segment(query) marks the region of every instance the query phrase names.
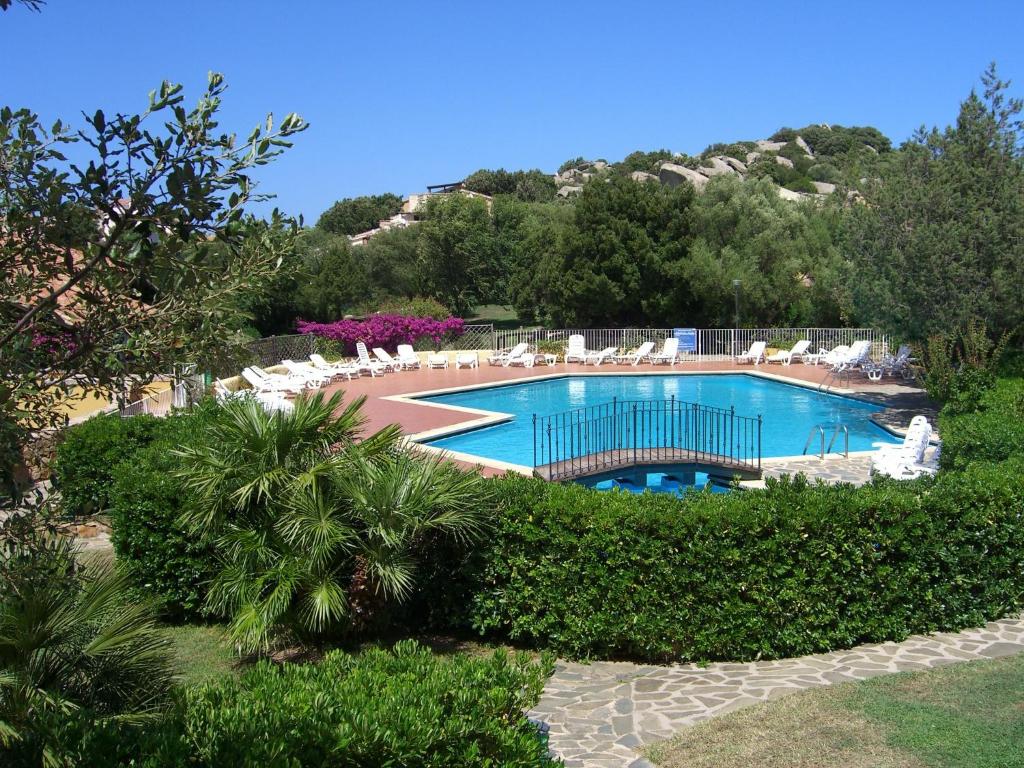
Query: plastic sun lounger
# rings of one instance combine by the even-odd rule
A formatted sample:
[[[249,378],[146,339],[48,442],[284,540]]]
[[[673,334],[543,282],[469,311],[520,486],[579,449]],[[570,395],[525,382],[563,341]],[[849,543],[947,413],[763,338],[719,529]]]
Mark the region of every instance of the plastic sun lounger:
[[[649,341],[640,345],[637,349],[632,352],[621,355],[613,355],[612,359],[615,364],[629,364],[635,366],[645,359],[649,361],[650,355],[654,348],[654,343]]]
[[[455,362],[455,368],[457,369],[465,367],[468,368],[479,368],[479,354],[476,352],[460,352],[456,355]]]

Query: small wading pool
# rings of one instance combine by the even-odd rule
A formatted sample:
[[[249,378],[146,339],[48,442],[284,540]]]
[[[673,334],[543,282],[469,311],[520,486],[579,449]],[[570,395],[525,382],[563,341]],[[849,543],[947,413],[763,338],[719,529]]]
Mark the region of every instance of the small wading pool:
[[[663,472],[650,472],[645,469],[638,472],[629,471],[614,473],[599,477],[575,481],[582,485],[599,490],[612,490],[617,489],[633,493],[641,493],[648,490],[659,493],[668,493],[681,496],[689,489],[705,489],[715,493],[727,493],[732,489],[720,478],[711,477],[707,473],[688,471],[683,468],[673,468]]]
[[[530,467],[533,461],[533,415],[546,416],[618,400],[666,400],[670,399],[727,409],[734,408],[737,416],[763,417],[761,458],[800,456],[810,432],[816,425],[824,425],[828,437],[831,425],[844,424],[849,431],[849,451],[870,451],[872,442],[898,442],[896,438],[870,420],[870,416],[882,408],[862,401],[745,374],[691,375],[612,375],[570,376],[540,381],[497,386],[424,397],[425,401],[513,415],[510,421],[424,442],[434,447]],[[664,490],[663,484],[653,472],[645,487]],[[816,439],[808,452],[817,452],[820,443]],[[833,450],[843,450],[842,435]],[[704,487],[698,476],[697,486]]]

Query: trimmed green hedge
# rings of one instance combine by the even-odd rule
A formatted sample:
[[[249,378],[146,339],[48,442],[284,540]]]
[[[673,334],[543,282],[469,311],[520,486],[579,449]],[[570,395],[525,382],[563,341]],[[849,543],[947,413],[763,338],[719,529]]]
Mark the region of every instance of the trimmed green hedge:
[[[61,491],[62,509],[66,515],[82,517],[107,511],[113,470],[123,461],[156,439],[163,426],[162,420],[147,414],[126,419],[114,414],[93,417],[66,430],[63,441],[57,449],[54,470],[54,483]]]
[[[966,471],[910,483],[883,480],[862,488],[811,486],[802,480],[771,482],[767,491],[721,495],[694,492],[682,500],[664,495],[602,492],[519,477],[496,481],[504,510],[486,547],[475,553],[475,575],[469,578],[469,622],[480,632],[554,650],[575,657],[626,657],[651,660],[744,660],[802,655],[869,642],[901,639],[910,634],[978,625],[1023,604],[1024,588],[1024,461],[1016,459],[1002,464],[976,464]]]
[[[408,640],[389,651],[371,650],[357,657],[332,650],[317,664],[277,664],[264,660],[241,676],[184,691],[176,708],[158,725],[141,731],[114,725],[104,732],[86,735],[81,752],[84,765],[197,766],[215,768],[249,768],[256,766],[334,766],[341,768],[382,768],[394,766],[452,768],[492,767],[531,768],[559,764],[547,759],[545,743],[523,712],[535,704],[554,664],[551,656],[534,663],[524,654],[497,652],[489,658],[464,656],[440,657]]]

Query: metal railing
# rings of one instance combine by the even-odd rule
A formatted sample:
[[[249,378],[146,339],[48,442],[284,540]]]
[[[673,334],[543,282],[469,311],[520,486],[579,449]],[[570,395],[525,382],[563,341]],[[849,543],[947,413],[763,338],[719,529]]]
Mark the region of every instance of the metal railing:
[[[562,480],[596,474],[619,467],[652,464],[697,464],[746,475],[759,475],[761,467],[762,417],[737,416],[734,408],[724,409],[673,399],[666,400],[618,400],[547,416],[533,416],[533,468],[548,480]]]
[[[801,339],[808,339],[812,353],[840,345],[849,345],[858,340],[871,340],[873,356],[880,356],[888,350],[888,341],[885,335],[871,328],[759,328],[693,329],[693,349],[680,350],[680,360],[713,361],[727,359],[746,351],[756,341],[765,341],[769,347],[788,349]],[[672,328],[625,328],[621,329],[520,329],[496,331],[494,335],[494,349],[509,348],[519,343],[557,342],[566,344],[570,335],[582,335],[587,349],[596,350],[612,347],[631,350],[646,341],[653,341],[658,347],[676,331]]]
[[[844,437],[844,445],[843,456],[848,459],[849,457],[849,430],[847,426],[841,423],[833,425],[833,431],[826,449],[826,436],[825,425],[820,424],[813,426],[810,430],[801,455],[806,455],[815,437],[818,437],[820,441],[820,448],[818,452],[819,459],[824,460],[826,454],[830,454],[841,433]]]

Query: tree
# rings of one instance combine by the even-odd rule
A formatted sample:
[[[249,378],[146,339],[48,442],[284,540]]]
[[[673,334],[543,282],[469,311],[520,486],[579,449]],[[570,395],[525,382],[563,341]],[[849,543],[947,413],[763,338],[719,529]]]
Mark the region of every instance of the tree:
[[[402,197],[391,193],[378,195],[345,198],[336,202],[320,216],[315,227],[333,234],[350,236],[376,228],[381,220],[389,218],[400,212],[402,204]]]
[[[295,304],[297,315],[305,319],[321,322],[331,322],[342,318],[345,314],[366,301],[369,293],[369,282],[362,262],[357,257],[345,236],[334,235],[319,229],[303,231],[297,242],[297,250],[304,279],[295,296]]]
[[[217,116],[225,86],[222,76],[211,72],[207,89],[193,110],[184,109],[181,86],[166,82],[150,95],[150,105],[142,114],[107,117],[101,110],[86,118],[87,128],[72,133],[59,121],[48,131],[28,109],[0,109],[0,253],[0,420],[32,428],[60,423],[61,383],[70,380],[114,392],[172,370],[177,362],[200,363],[218,354],[229,342],[223,329],[238,312],[238,296],[259,289],[274,270],[294,224],[275,211],[266,225],[244,217],[246,204],[267,198],[256,194],[251,171],[275,158],[306,125],[297,115],[287,115],[276,128],[270,116],[243,141],[218,129]],[[83,159],[70,163],[60,150],[71,143]],[[83,210],[93,217],[91,226],[81,227]]]
[[[0,759],[13,765],[74,765],[64,742],[107,722],[135,723],[160,711],[168,701],[171,684],[168,643],[156,627],[155,614],[148,605],[130,602],[127,579],[105,567],[85,573],[77,563],[73,540],[47,532],[36,514],[16,513],[0,523],[0,581],[4,586],[0,593]]]
[[[1022,102],[1005,95],[1009,84],[998,79],[994,65],[982,76],[983,96],[974,92],[962,103],[956,124],[945,129],[920,130],[898,153],[898,157],[882,180],[866,190],[867,205],[853,207],[845,225],[845,241],[857,279],[852,282],[854,299],[859,315],[899,336],[920,341],[933,334],[964,326],[972,317],[980,318],[994,338],[1019,329],[1024,318],[1024,172],[1022,165]]]
[[[607,180],[592,181],[585,186],[574,207],[572,225],[566,229],[556,245],[538,262],[533,283],[535,302],[543,315],[556,325],[595,327],[645,324],[659,301],[656,296],[663,288],[659,277],[665,251],[679,242],[681,218],[692,192],[686,185],[673,190],[635,182],[627,177],[614,176]]]
[[[426,207],[424,220],[418,225],[418,263],[425,294],[437,299],[459,316],[466,316],[475,305],[503,298],[506,286],[496,256],[493,228],[487,203],[480,199],[457,194],[430,197]]]
[[[553,177],[536,169],[525,171],[521,170],[510,172],[502,168],[497,170],[480,169],[466,178],[463,183],[465,189],[490,196],[505,195],[513,195],[525,202],[543,202],[555,199],[556,189]]]
[[[421,229],[420,224],[383,231],[352,251],[353,256],[368,279],[373,298],[396,296],[408,298],[423,294],[426,289],[418,254]]]
[[[311,641],[368,624],[383,603],[401,601],[409,595],[416,579],[415,547],[430,532],[462,539],[471,538],[482,530],[486,481],[475,473],[462,472],[439,458],[416,457],[400,446],[400,431],[393,425],[358,441],[366,420],[361,411],[365,398],[352,399],[343,409],[340,392],[325,400],[322,394],[297,400],[293,412],[270,415],[255,401],[231,401],[204,441],[181,449],[183,482],[197,501],[184,512],[186,524],[219,552],[224,566],[210,586],[208,602],[215,611],[230,616],[232,637],[243,650],[263,650],[285,634]]]

